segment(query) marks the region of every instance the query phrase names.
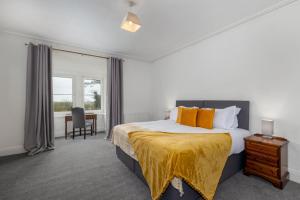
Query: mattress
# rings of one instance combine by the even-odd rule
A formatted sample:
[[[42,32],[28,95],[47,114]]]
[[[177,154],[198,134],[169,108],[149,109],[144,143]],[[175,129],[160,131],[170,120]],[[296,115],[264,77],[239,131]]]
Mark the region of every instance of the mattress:
[[[230,133],[232,140],[232,144],[231,151],[230,155],[234,154],[238,154],[244,150],[244,138],[250,135],[248,130],[238,128],[229,130],[219,129],[206,129],[198,127],[193,127],[181,125],[172,120],[158,120],[160,121],[141,122],[119,125],[114,127],[113,134],[112,143],[120,147],[124,152],[134,159],[137,160],[134,152],[128,141],[128,127],[132,126],[138,127],[142,130],[159,131],[173,133],[193,133],[197,134],[206,133],[222,133],[226,132]],[[182,196],[184,192],[182,188],[182,180],[176,177],[171,182],[173,187],[179,191]]]

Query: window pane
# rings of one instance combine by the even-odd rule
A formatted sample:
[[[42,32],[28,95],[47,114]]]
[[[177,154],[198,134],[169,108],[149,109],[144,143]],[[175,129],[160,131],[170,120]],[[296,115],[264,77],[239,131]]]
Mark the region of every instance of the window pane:
[[[72,78],[55,77],[53,77],[53,94],[67,94],[72,95]]]
[[[100,110],[101,108],[101,81],[99,80],[89,79],[85,79],[84,82],[84,106],[86,110]]]
[[[72,101],[72,78],[53,77],[53,96],[54,108],[54,112],[58,112],[69,111],[71,110],[73,104]]]

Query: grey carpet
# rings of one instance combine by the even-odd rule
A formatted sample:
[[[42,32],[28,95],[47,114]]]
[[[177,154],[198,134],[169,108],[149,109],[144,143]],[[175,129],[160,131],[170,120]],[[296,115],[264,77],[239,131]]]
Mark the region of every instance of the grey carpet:
[[[83,200],[87,199],[100,200],[143,200],[150,199],[150,195],[146,186],[117,159],[115,155],[115,148],[107,141],[103,140],[103,133],[95,137],[89,136],[85,141],[81,138],[71,139],[67,140],[61,139],[56,140],[56,149],[33,157],[16,158],[0,161],[0,200],[59,200],[78,199]],[[246,177],[241,173],[238,174],[224,182],[218,189],[215,200],[293,200],[300,199],[300,185],[290,181],[283,191],[275,188],[269,183],[261,179],[252,176]]]

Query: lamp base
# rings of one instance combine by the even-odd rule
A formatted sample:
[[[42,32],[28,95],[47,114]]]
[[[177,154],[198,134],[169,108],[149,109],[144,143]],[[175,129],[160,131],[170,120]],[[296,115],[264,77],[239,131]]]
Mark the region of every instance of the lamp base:
[[[273,136],[269,135],[262,135],[263,138],[269,139],[273,139]]]

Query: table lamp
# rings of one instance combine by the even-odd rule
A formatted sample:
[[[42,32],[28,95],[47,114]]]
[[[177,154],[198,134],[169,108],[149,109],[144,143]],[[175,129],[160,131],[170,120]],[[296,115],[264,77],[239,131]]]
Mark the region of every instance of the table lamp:
[[[170,116],[171,110],[165,110],[164,113],[164,118],[165,120],[170,119]]]
[[[263,137],[268,138],[270,138],[271,139],[273,134],[274,128],[274,121],[270,119],[262,119],[262,125],[261,125]]]

